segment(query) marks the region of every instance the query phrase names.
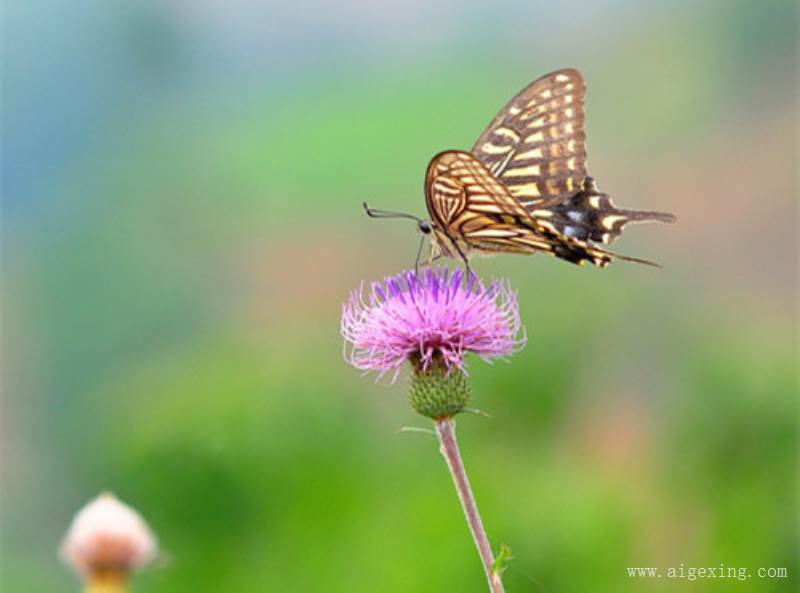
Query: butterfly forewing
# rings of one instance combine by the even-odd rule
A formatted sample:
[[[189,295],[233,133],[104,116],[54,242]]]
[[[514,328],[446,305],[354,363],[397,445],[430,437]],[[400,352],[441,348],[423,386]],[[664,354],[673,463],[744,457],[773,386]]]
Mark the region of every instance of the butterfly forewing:
[[[598,265],[606,265],[610,259],[609,254],[586,243],[563,235],[550,222],[533,218],[513,195],[486,167],[471,154],[459,151],[446,151],[434,157],[429,165],[426,177],[426,194],[428,209],[436,227],[443,236],[438,236],[440,246],[448,255],[464,257],[473,251],[531,253],[538,251],[552,254],[577,263],[589,261]]]
[[[501,111],[473,146],[472,152],[526,209],[532,210],[542,200],[565,199],[580,191],[586,174],[585,162],[584,101],[585,87],[580,73],[573,69],[564,69],[549,74],[533,82],[512,99]]]
[[[435,156],[430,162],[426,178],[426,185],[429,209],[433,217],[443,226],[451,225],[466,213],[477,215],[481,213],[496,214],[517,214],[524,215],[525,211],[502,184],[481,163],[468,153],[460,151],[445,151]]]

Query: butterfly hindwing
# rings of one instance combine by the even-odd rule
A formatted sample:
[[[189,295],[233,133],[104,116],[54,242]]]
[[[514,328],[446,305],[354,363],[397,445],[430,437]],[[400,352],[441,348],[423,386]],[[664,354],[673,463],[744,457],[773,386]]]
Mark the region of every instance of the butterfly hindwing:
[[[593,178],[586,176],[581,190],[569,198],[544,201],[529,210],[530,215],[544,225],[552,225],[559,233],[582,241],[609,244],[618,238],[627,224],[633,222],[675,222],[675,217],[668,213],[622,209],[616,207],[609,195],[599,191]]]
[[[586,157],[584,123],[584,103],[585,87],[580,73],[573,69],[563,69],[551,73],[533,82],[513,98],[500,112],[475,143],[471,151],[524,207],[531,209],[541,201],[565,199],[580,191],[586,174]]]

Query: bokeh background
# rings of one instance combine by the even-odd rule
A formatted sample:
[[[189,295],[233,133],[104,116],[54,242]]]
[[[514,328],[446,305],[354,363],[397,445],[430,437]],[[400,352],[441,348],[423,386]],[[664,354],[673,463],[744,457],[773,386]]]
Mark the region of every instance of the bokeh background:
[[[621,205],[676,212],[679,224],[630,228],[616,250],[661,261],[663,271],[619,263],[606,270],[580,269],[547,257],[503,257],[477,261],[481,275],[508,275],[518,290],[530,345],[507,366],[471,361],[476,405],[493,415],[458,420],[463,453],[493,544],[507,543],[516,555],[506,577],[508,591],[791,591],[797,586],[797,6],[793,1],[545,2],[267,2],[46,0],[5,4],[3,79],[4,352],[2,582],[4,591],[76,592],[80,584],[57,560],[57,545],[74,511],[104,489],[141,510],[161,539],[163,559],[133,583],[138,593],[215,591],[482,592],[485,582],[443,461],[427,435],[396,433],[401,426],[425,426],[407,406],[405,384],[375,384],[342,362],[339,328],[340,304],[357,284],[412,265],[418,236],[408,221],[369,221],[359,203],[423,214],[422,176],[429,157],[443,148],[468,148],[501,106],[529,81],[557,67],[576,66],[586,77],[590,171]],[[790,579],[663,581],[627,578],[628,566],[678,567],[685,566],[789,567]]]

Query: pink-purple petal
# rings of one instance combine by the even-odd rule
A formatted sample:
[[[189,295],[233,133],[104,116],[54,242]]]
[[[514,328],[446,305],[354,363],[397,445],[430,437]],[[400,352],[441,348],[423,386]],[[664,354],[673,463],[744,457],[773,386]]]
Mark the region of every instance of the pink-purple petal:
[[[402,364],[410,358],[418,358],[424,369],[436,355],[440,355],[447,365],[464,371],[464,355],[469,351],[488,361],[512,355],[526,343],[525,335],[518,337],[521,327],[516,295],[506,280],[493,281],[487,287],[472,273],[466,280],[460,269],[450,274],[446,267],[420,273],[406,272],[385,279],[383,283],[372,283],[367,300],[363,294],[363,286],[353,293],[343,307],[341,331],[345,341],[345,357],[350,364],[364,371],[375,371],[382,375],[393,370],[393,381]]]

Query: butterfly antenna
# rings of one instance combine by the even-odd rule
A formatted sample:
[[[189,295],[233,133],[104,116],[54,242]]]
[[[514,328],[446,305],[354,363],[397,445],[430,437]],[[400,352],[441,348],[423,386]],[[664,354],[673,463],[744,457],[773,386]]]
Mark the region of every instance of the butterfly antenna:
[[[470,276],[474,275],[474,273],[471,269],[468,258],[461,248],[458,244],[454,242],[454,245],[457,251],[465,266],[466,276],[467,280],[469,280]]]
[[[382,210],[370,208],[366,202],[363,202],[362,205],[367,215],[372,218],[405,218],[417,221],[422,223],[422,219],[411,214],[392,211]]]

